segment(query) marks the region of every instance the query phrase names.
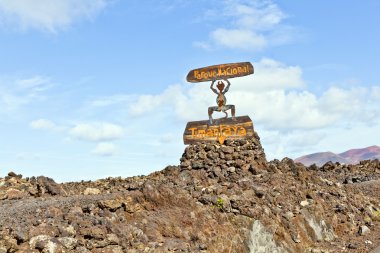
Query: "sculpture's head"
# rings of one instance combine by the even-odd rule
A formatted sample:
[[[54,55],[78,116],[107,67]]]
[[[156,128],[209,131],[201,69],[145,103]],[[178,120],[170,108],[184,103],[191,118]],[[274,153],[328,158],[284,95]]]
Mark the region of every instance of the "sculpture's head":
[[[222,92],[225,86],[225,85],[222,81],[218,81],[217,85],[216,86],[220,92]]]

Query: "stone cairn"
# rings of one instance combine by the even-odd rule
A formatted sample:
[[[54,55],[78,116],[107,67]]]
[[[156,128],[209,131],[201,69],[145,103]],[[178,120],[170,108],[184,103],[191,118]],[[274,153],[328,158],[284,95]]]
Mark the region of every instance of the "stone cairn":
[[[216,142],[214,143],[198,143],[187,146],[180,160],[181,162],[180,166],[182,170],[201,169],[211,170],[217,172],[226,171],[231,173],[241,171],[250,171],[254,174],[258,169],[262,169],[266,167],[267,162],[264,151],[261,145],[259,137],[255,131],[253,138],[249,139],[233,140],[226,140],[222,145]]]

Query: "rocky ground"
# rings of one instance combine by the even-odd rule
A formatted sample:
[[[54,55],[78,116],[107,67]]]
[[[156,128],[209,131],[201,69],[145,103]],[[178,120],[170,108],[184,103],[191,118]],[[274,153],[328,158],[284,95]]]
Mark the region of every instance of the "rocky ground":
[[[252,140],[227,142],[223,145],[216,144],[203,144],[191,145],[186,148],[178,166],[171,166],[147,176],[125,178],[110,178],[94,181],[58,184],[46,177],[26,178],[11,172],[4,178],[0,178],[0,253],[13,252],[221,252],[369,252],[380,244],[380,161],[364,161],[357,165],[348,165],[328,163],[321,167],[313,166],[306,167],[287,158],[267,162],[257,134]]]

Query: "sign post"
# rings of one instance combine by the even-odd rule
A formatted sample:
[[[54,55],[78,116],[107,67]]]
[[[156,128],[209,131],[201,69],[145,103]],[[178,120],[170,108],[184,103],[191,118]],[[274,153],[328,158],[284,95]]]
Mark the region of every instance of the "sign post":
[[[200,82],[211,81],[210,89],[217,95],[216,102],[217,106],[210,106],[208,109],[209,120],[188,122],[183,135],[184,144],[193,144],[199,142],[213,142],[217,141],[222,145],[226,139],[235,140],[252,138],[254,133],[252,120],[247,116],[235,117],[235,105],[227,104],[227,100],[225,95],[228,91],[232,83],[227,79],[249,75],[254,73],[254,68],[250,62],[241,62],[239,63],[235,63],[215,65],[196,69],[190,71],[186,78],[188,82],[196,83]],[[220,119],[213,119],[212,115],[215,111],[225,113],[225,117]],[[229,119],[227,111],[231,111],[231,116]],[[217,80],[218,81],[215,89],[214,85]]]

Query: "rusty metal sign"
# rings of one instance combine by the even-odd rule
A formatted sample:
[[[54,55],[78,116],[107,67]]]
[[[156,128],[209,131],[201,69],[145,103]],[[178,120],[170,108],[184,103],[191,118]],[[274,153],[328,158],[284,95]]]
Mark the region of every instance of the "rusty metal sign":
[[[189,72],[186,78],[188,82],[196,83],[199,82],[211,81],[217,79],[225,79],[244,76],[249,75],[254,73],[253,65],[249,62],[239,62],[241,63],[236,63],[222,64],[205,67],[192,70]]]

